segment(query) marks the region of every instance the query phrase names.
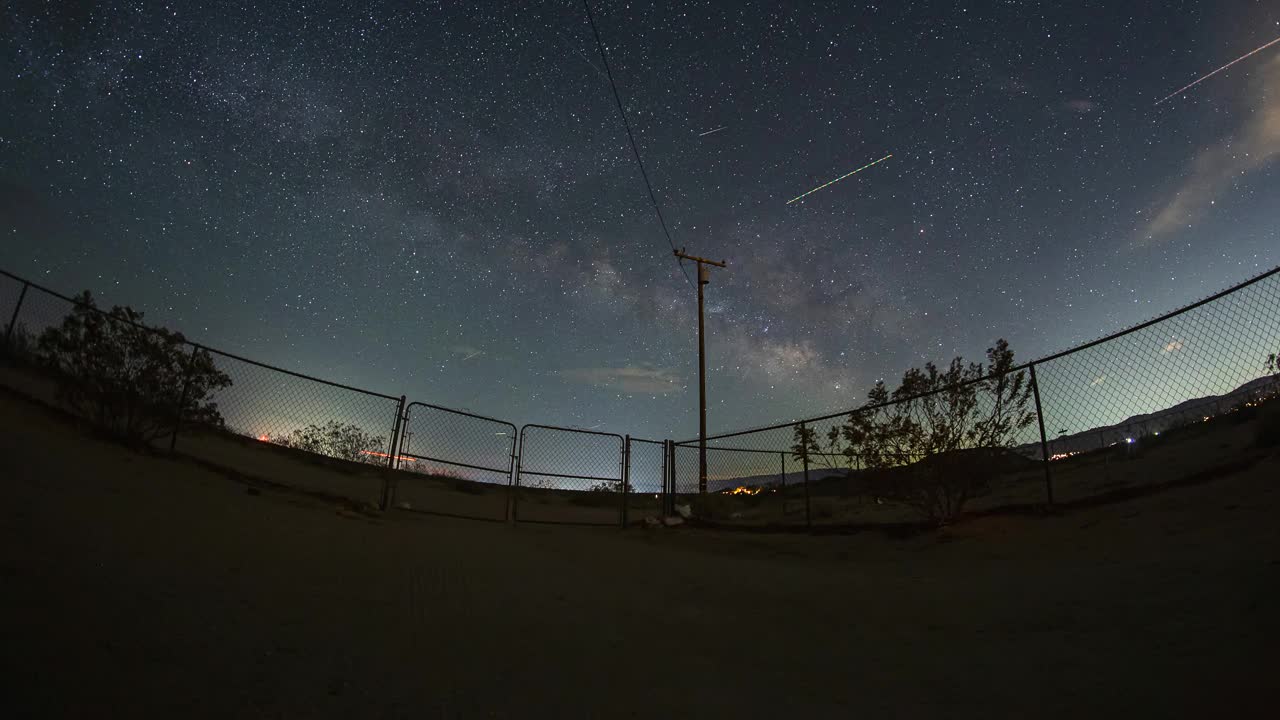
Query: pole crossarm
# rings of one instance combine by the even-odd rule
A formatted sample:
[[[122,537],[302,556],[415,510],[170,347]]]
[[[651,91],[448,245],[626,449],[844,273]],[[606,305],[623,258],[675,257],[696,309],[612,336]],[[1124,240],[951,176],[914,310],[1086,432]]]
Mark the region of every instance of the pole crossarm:
[[[677,250],[672,253],[678,258],[689,260],[702,264],[706,264],[722,268],[727,267],[727,261],[717,261],[711,260],[697,256],[687,254],[682,250]]]

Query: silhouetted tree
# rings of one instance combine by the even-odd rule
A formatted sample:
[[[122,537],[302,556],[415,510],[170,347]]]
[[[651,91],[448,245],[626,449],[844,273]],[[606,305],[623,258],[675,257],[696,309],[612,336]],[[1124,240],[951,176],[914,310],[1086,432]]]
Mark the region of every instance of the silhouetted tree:
[[[366,432],[357,425],[330,420],[321,425],[310,424],[303,428],[297,429],[286,435],[272,437],[270,441],[276,444],[340,459],[377,465],[386,464],[387,459],[382,452],[384,445],[383,438]]]
[[[231,385],[231,378],[216,368],[208,352],[200,349],[191,354],[181,334],[161,328],[147,328],[140,325],[144,314],[127,307],[114,306],[109,312],[98,310],[89,291],[75,298],[76,305],[59,326],[46,329],[38,338],[37,350],[40,361],[57,372],[59,400],[113,434],[132,441],[147,442],[170,433],[180,412],[183,421],[221,426],[223,421],[215,403],[208,399],[213,392]]]
[[[987,351],[987,363],[965,363],[958,356],[943,370],[931,362],[906,371],[898,388],[891,392],[883,382],[877,382],[868,393],[868,405],[849,414],[843,424],[828,431],[826,448],[821,446],[813,430],[797,428],[793,454],[823,452],[844,455],[851,469],[857,463],[864,467],[881,470],[910,465],[912,469],[895,473],[892,486],[872,489],[876,495],[898,499],[919,509],[931,521],[946,522],[957,517],[968,500],[985,489],[996,449],[1013,446],[1018,433],[1035,422],[1035,413],[1029,407],[1033,391],[1024,371],[1014,371],[1014,354],[1003,338]]]

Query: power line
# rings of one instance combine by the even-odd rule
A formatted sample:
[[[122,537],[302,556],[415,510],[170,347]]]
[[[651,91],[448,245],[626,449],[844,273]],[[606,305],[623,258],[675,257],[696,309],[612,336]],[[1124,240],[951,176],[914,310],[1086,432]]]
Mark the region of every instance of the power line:
[[[663,233],[667,240],[673,253],[678,252],[666,224],[648,176],[635,140],[615,81],[590,7],[589,0],[583,0],[583,5],[592,30],[595,41],[603,63],[606,75],[609,81],[618,111],[623,123],[636,162],[638,166]],[[688,283],[693,284],[683,264],[678,263]]]

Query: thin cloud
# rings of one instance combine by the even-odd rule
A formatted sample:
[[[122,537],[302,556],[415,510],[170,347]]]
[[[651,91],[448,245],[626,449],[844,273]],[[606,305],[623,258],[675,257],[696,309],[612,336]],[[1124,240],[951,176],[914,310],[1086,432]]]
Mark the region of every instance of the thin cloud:
[[[1089,114],[1097,110],[1098,104],[1094,101],[1082,98],[1080,99],[1072,99],[1064,102],[1063,106],[1066,110],[1078,114]]]
[[[1252,91],[1260,106],[1237,131],[1220,142],[1200,151],[1192,161],[1184,181],[1168,200],[1163,203],[1150,222],[1138,235],[1137,243],[1157,241],[1196,222],[1205,212],[1230,186],[1244,175],[1265,166],[1280,156],[1280,55],[1260,69],[1259,77],[1252,85]]]
[[[564,370],[557,373],[560,377],[569,382],[607,389],[629,394],[647,394],[652,395],[669,394],[680,389],[679,380],[672,370],[632,366],[617,367],[581,368]]]

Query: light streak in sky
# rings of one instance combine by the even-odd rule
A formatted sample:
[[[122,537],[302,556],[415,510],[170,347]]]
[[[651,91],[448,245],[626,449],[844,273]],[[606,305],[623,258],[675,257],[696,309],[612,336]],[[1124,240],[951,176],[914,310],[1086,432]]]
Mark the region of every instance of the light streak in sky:
[[[721,131],[727,128],[727,126],[722,126],[699,134],[698,137],[702,137],[716,133]]]
[[[861,171],[871,167],[894,156],[890,154],[856,169],[837,178],[810,190],[786,202],[787,205],[791,204],[813,193],[823,189],[829,186]]]
[[[1280,42],[1280,36],[1258,48],[1249,52],[1211,72],[1169,95],[1156,102],[1156,106],[1186,91],[1205,80],[1215,75],[1237,63],[1267,48]]]

